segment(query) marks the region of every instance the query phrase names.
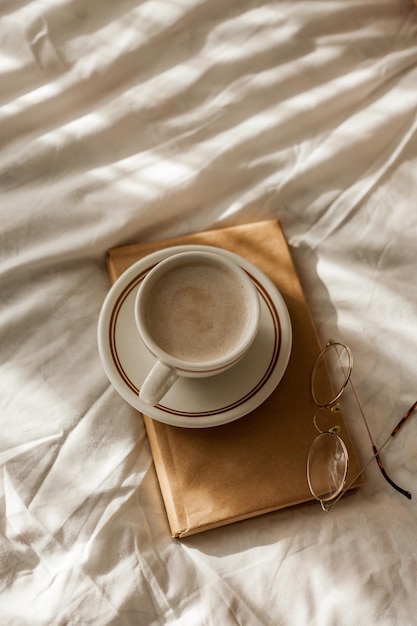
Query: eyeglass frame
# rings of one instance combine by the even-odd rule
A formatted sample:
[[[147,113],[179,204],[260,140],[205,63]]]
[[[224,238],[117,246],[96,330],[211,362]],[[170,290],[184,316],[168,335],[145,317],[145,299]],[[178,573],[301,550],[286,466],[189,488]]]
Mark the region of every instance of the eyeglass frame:
[[[308,480],[309,488],[314,498],[319,501],[323,510],[327,512],[352,486],[365,470],[374,458],[375,459],[382,474],[386,481],[396,490],[408,499],[412,499],[411,493],[398,485],[391,479],[387,473],[380,457],[380,453],[392,438],[396,435],[407,420],[417,407],[417,401],[407,410],[398,423],[384,442],[378,449],[375,444],[364,413],[351,377],[353,366],[353,355],[351,349],[345,343],[329,339],[326,343],[324,348],[320,352],[314,364],[311,376],[310,384],[311,394],[314,402],[319,408],[313,418],[314,425],[320,434],[313,441],[310,448],[310,452],[317,438],[324,434],[328,434],[336,436],[342,444],[343,451],[346,456],[346,463],[345,476],[340,488],[332,497],[326,500],[318,498],[314,493],[310,485],[309,477]],[[338,425],[331,427],[328,431],[323,431],[317,426],[316,419],[320,411],[324,409],[336,409],[340,410],[342,406],[338,403],[349,382],[356,400],[369,437],[372,445],[373,455],[356,476],[346,485],[348,472],[349,456],[347,448],[345,443],[339,434],[340,428]],[[339,346],[345,349],[349,358],[349,371],[341,388],[338,393],[334,396],[330,402],[324,404],[319,402],[316,395],[313,383],[315,373],[323,355],[331,346]],[[308,470],[308,459],[307,462],[307,477],[309,473]]]

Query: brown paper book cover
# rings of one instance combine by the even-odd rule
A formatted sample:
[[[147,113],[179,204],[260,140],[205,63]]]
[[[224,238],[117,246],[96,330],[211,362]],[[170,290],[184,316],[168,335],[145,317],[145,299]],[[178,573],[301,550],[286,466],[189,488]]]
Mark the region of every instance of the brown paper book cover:
[[[265,273],[278,288],[285,301],[291,318],[293,341],[290,359],[284,376],[270,397],[248,415],[224,425],[208,428],[182,428],[164,424],[145,415],[144,420],[164,503],[173,537],[183,537],[209,529],[312,500],[306,477],[306,466],[309,449],[317,433],[312,418],[317,409],[311,397],[309,378],[320,348],[304,294],[279,222],[269,220],[245,225],[197,233],[156,242],[127,245],[109,250],[107,257],[109,275],[113,282],[132,264],[154,251],[171,246],[189,244],[210,245],[229,250],[245,258]],[[359,463],[343,418],[339,413],[338,423],[341,427],[341,435],[349,450],[349,469],[348,482],[359,472]]]

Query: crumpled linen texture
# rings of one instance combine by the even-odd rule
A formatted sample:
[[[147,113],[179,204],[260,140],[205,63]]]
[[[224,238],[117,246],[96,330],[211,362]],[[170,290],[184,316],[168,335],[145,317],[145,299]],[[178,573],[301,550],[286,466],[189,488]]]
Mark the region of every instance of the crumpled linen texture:
[[[183,1],[38,0],[32,3],[4,1],[0,9],[0,295],[0,622],[11,626],[81,624],[96,626],[212,625],[331,626],[413,624],[416,616],[416,497],[408,502],[388,487],[374,463],[366,470],[366,485],[325,515],[317,503],[266,515],[178,541],[171,539],[141,416],[120,397],[107,380],[98,355],[96,337],[98,314],[110,285],[105,265],[105,252],[112,247],[276,217],[284,228],[321,342],[330,337],[348,342],[354,354],[353,379],[377,444],[382,442],[415,398],[417,291],[416,281],[417,193],[417,9],[411,1],[330,2]],[[417,467],[417,420],[411,419],[382,455],[388,470],[399,483],[413,492]],[[347,391],[344,401],[351,431],[363,463],[373,454],[354,400]]]

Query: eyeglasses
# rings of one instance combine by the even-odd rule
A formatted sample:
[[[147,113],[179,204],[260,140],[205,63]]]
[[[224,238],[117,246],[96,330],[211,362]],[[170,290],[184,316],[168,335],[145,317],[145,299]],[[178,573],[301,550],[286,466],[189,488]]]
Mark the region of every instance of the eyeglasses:
[[[324,511],[328,511],[346,492],[357,480],[371,462],[375,459],[382,474],[389,484],[400,493],[411,500],[411,493],[397,485],[387,474],[380,457],[380,453],[387,444],[398,432],[409,417],[417,407],[417,401],[411,406],[378,450],[375,444],[351,378],[353,363],[352,353],[349,347],[342,343],[329,340],[319,355],[313,369],[311,377],[311,391],[313,400],[318,408],[313,419],[313,423],[319,434],[314,440],[310,449],[307,462],[307,477],[309,488],[314,498],[319,501]],[[341,406],[338,401],[342,395],[348,383],[350,383],[372,445],[373,455],[356,476],[346,486],[349,464],[349,457],[347,448],[340,435],[340,426],[336,425],[326,430],[322,430],[319,426],[319,422],[330,416],[334,419],[341,410]],[[336,392],[332,390],[329,378],[334,381]]]

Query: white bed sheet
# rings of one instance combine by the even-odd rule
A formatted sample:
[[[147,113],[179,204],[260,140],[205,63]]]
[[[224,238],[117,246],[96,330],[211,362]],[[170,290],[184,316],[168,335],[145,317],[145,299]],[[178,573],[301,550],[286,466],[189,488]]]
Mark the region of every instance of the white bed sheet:
[[[281,219],[322,341],[330,336],[346,341],[355,353],[354,380],[377,443],[381,442],[417,396],[417,254],[417,9],[410,0],[258,1],[4,0],[0,5],[0,297],[0,624],[14,625],[272,625],[408,625],[417,623],[416,569],[417,549],[417,419],[411,419],[383,455],[387,467],[396,480],[415,493],[410,502],[392,490],[372,464],[364,488],[326,514],[315,504],[263,516],[178,541],[171,539],[141,417],[121,399],[108,382],[99,360],[96,342],[97,318],[109,285],[104,259],[108,247],[271,218]],[[362,461],[370,455],[369,443],[353,403],[350,424]]]

